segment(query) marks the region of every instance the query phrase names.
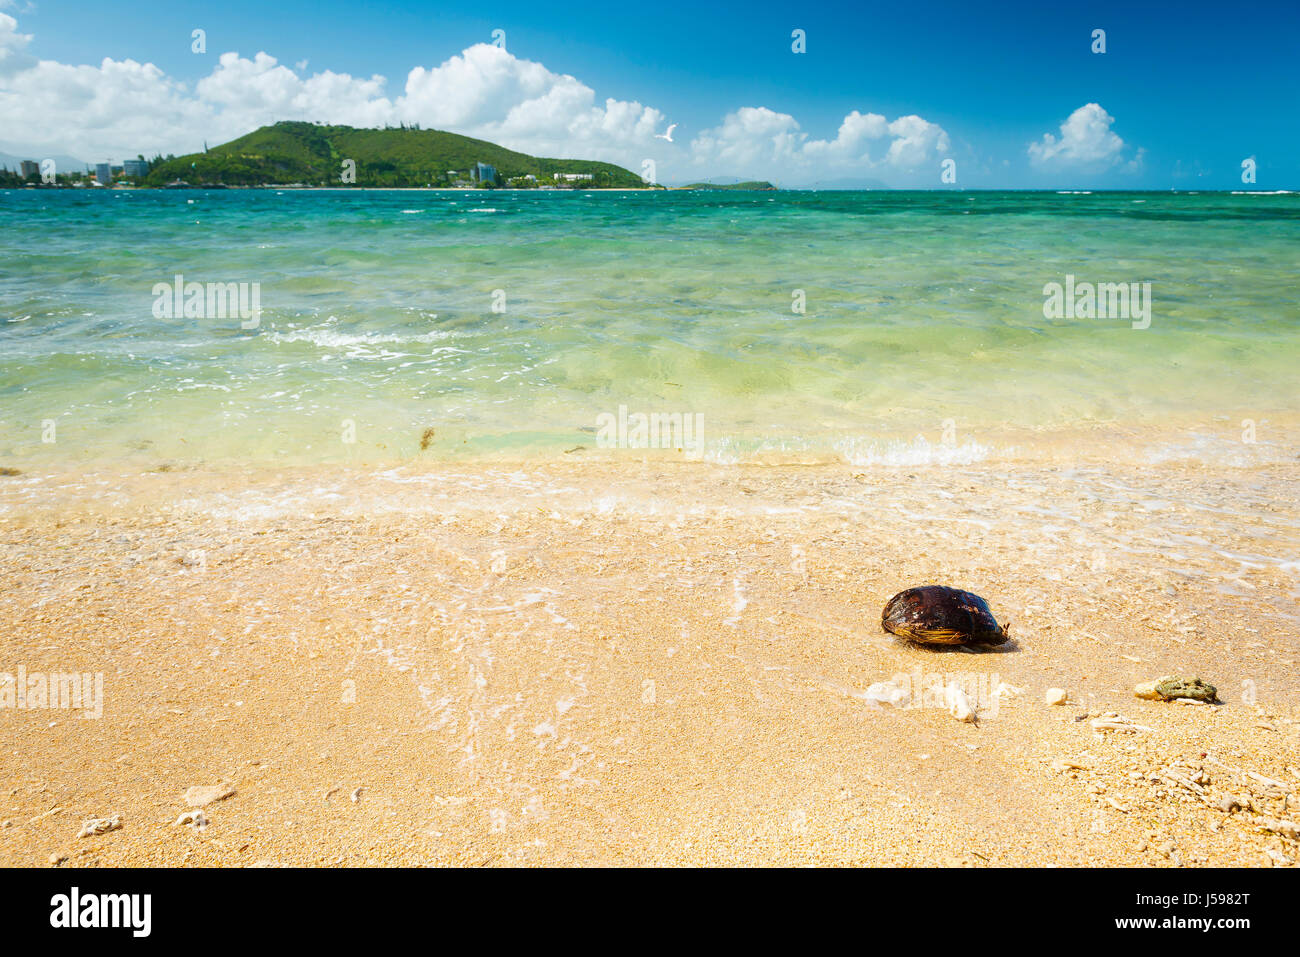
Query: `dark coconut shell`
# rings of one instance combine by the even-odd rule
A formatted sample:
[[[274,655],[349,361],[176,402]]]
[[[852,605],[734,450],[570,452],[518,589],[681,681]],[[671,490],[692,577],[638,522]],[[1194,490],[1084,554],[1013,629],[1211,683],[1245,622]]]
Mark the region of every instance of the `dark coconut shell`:
[[[946,645],[1000,645],[1008,640],[1008,630],[997,622],[984,599],[970,592],[945,586],[935,585],[907,589],[890,599],[882,613],[882,625],[886,631],[919,644]]]

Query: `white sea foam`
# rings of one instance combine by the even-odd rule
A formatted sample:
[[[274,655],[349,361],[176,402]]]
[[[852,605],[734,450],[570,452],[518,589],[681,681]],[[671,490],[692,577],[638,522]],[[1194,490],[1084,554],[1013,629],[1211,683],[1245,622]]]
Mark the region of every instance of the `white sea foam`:
[[[891,441],[882,443],[874,439],[848,438],[836,444],[836,450],[848,464],[855,466],[882,466],[889,467],[970,465],[988,459],[993,452],[992,447],[968,440],[960,444],[931,443],[921,435],[910,441]]]
[[[1151,449],[1146,456],[1147,463],[1152,465],[1196,461],[1234,468],[1249,468],[1269,464],[1279,464],[1295,462],[1295,452],[1284,446],[1266,442],[1248,443],[1218,436],[1193,433],[1184,440],[1162,444]]]
[[[334,329],[310,328],[281,333],[273,332],[264,337],[270,342],[279,343],[309,342],[318,346],[330,348],[400,343],[407,344],[436,342],[451,337],[451,333],[444,331],[433,331],[419,334],[371,333],[364,334],[346,333]]]
[[[968,465],[984,461],[998,453],[1014,453],[1014,449],[996,450],[990,446],[970,441],[960,444],[932,443],[919,435],[911,441],[882,440],[877,437],[849,437],[834,443],[829,449],[823,444],[804,438],[771,439],[755,442],[730,437],[710,442],[703,457],[705,461],[720,465],[735,465],[743,462],[768,459],[814,462],[825,461],[835,458],[854,466],[908,467]]]

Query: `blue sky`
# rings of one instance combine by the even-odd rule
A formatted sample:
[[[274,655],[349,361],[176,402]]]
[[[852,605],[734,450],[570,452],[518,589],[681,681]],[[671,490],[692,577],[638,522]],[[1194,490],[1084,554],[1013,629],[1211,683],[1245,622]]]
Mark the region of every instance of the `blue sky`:
[[[654,158],[662,181],[710,176],[760,177],[792,185],[859,183],[938,186],[942,159],[954,160],[957,185],[970,187],[1295,188],[1300,184],[1299,4],[1000,3],[990,10],[959,2],[782,4],[763,2],[686,7],[578,2],[543,4],[494,0],[487,16],[466,12],[473,4],[407,3],[376,9],[345,1],[174,3],[152,9],[54,0],[0,0],[0,13],[15,20],[30,84],[0,59],[0,149],[39,148],[74,154],[189,150],[204,121],[216,143],[298,103],[305,117],[364,125],[357,117],[406,115],[534,152],[567,148],[632,167]],[[78,116],[75,65],[99,66],[104,58],[157,66],[175,101],[148,125],[99,112]],[[230,92],[237,70],[225,71],[218,101],[195,92],[229,51],[249,61],[261,50],[302,79],[326,70],[360,79],[381,75],[386,107],[366,106],[357,90],[334,104],[320,89],[289,96],[286,78],[249,66],[247,83],[278,91]],[[506,31],[507,64],[477,53],[473,73],[484,77],[479,112],[448,112],[440,102],[458,95],[454,70],[433,83],[423,99],[403,90],[412,67],[431,70],[491,38],[494,28]],[[52,61],[68,68],[41,86],[63,91],[68,102],[42,103],[39,114],[16,105],[36,82],[34,60]],[[554,76],[572,76],[590,97],[558,84],[553,102],[527,102],[528,63]],[[854,111],[864,118],[860,138],[836,142],[837,130]],[[142,99],[122,98],[121,112],[148,112],[139,77],[125,79]],[[1241,162],[1251,156],[1257,161],[1257,185],[1242,187]],[[192,53],[190,35],[196,27],[207,31],[207,53]],[[806,30],[807,53],[791,53],[791,30]],[[607,98],[642,108],[613,115],[602,113]],[[1090,52],[1095,28],[1106,30],[1106,53]],[[670,123],[677,124],[673,145],[652,138]],[[63,116],[54,131],[38,130],[41,117]],[[1060,125],[1090,104],[1075,120],[1073,141]],[[186,109],[185,95],[198,96],[202,109]],[[122,144],[107,137],[121,126]]]

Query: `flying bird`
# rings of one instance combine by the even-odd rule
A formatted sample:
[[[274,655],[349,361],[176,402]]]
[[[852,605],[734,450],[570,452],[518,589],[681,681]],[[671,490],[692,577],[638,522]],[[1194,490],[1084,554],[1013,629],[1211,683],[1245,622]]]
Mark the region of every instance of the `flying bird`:
[[[672,135],[673,131],[678,124],[675,123],[668,126],[667,131],[663,134],[655,134],[655,138],[659,138],[664,139],[669,142],[673,142]]]

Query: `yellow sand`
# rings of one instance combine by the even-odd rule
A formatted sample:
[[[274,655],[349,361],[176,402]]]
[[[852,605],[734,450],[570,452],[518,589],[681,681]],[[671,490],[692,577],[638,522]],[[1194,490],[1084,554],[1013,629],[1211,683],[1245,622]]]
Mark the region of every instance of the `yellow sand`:
[[[0,480],[0,672],[103,672],[103,718],[57,709],[0,709],[0,865],[473,865],[634,864],[1277,865],[1300,860],[1296,840],[1263,829],[1260,820],[1300,821],[1300,690],[1297,685],[1296,467],[1211,471],[1190,467],[888,469],[727,467],[611,462],[231,473],[195,470],[145,475],[26,474]],[[878,627],[882,604],[904,586],[949,582],[981,593],[1017,640],[994,653],[938,652],[901,645]],[[1006,686],[969,724],[940,707],[890,708],[864,699],[868,686],[913,671]],[[1137,700],[1133,685],[1167,673],[1199,675],[1220,688],[1221,707]],[[206,830],[175,824],[189,787],[222,784],[236,793],[205,807]],[[1113,711],[1150,730],[1094,731],[1091,720]],[[83,820],[116,816],[120,829],[78,839]],[[1212,806],[1228,794],[1247,806],[1230,814]],[[1070,692],[1066,706],[1044,704],[1050,687]]]

